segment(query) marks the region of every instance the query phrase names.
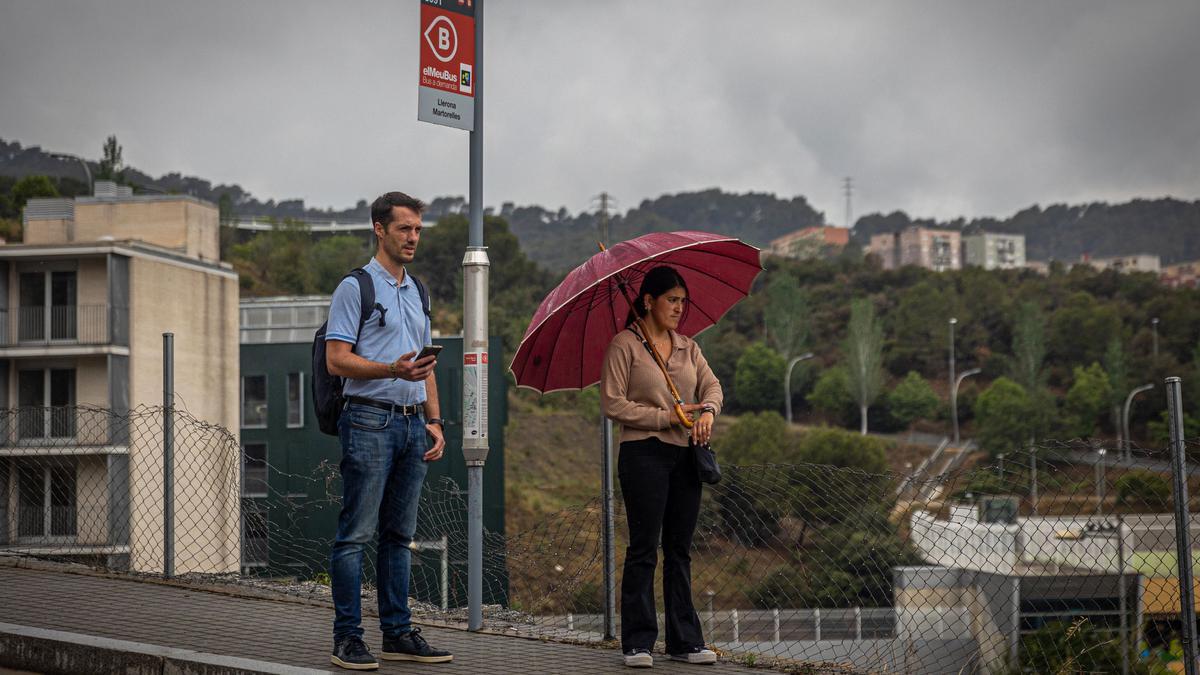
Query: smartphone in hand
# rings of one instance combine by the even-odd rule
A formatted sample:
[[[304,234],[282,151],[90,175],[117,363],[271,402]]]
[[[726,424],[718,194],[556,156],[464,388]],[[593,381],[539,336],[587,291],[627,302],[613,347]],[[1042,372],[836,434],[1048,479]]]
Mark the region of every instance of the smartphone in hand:
[[[425,345],[415,357],[414,360],[420,360],[429,356],[437,356],[443,348],[443,345]]]

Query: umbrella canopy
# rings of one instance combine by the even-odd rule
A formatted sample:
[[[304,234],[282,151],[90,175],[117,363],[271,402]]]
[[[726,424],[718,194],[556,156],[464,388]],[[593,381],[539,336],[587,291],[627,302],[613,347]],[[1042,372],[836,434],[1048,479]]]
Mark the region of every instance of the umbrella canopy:
[[[684,279],[689,291],[689,306],[677,331],[690,337],[712,325],[750,291],[754,279],[762,269],[758,249],[728,236],[695,231],[650,233],[616,245],[596,255],[572,271],[542,302],[524,335],[511,366],[518,385],[544,392],[585,388],[599,381],[605,349],[614,336],[625,327],[632,299],[638,292],[644,275],[659,264],[674,267]]]

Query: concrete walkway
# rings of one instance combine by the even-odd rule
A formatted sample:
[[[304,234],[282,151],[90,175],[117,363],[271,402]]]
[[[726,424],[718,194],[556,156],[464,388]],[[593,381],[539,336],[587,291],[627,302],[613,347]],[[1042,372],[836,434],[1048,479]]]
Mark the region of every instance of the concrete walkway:
[[[216,673],[277,673],[348,672],[329,665],[333,609],[309,602],[267,599],[89,573],[71,573],[36,566],[24,567],[0,562],[0,668],[41,672]],[[421,631],[434,646],[451,650],[456,657],[451,664],[422,665],[400,662],[381,662],[380,672],[477,673],[625,673],[617,650],[426,626]],[[752,670],[726,662],[707,667],[671,662],[657,653],[653,672],[704,674],[748,673]],[[381,642],[376,619],[364,617],[365,639],[377,652]]]

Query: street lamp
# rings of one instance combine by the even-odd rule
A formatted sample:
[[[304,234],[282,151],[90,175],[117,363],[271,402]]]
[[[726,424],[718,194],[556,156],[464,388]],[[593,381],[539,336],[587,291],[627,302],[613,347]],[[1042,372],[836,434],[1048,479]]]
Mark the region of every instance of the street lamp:
[[[55,153],[47,153],[52,157],[62,159],[78,161],[83,168],[85,173],[87,186],[89,195],[93,193],[94,189],[92,181],[91,173],[86,161],[80,157],[69,153],[53,152]]]
[[[786,369],[784,386],[785,385],[786,418],[789,425],[792,421],[792,409],[790,385],[792,370],[797,363],[801,361],[813,358],[814,354],[811,352],[806,352],[790,360]]]
[[[959,428],[957,408],[957,391],[962,381],[971,376],[982,372],[982,368],[974,368],[963,372],[958,378],[953,381],[953,385],[951,391],[951,401],[953,425],[953,435],[955,448],[958,447],[960,439],[959,434]]]
[[[1126,462],[1131,460],[1131,446],[1129,422],[1130,411],[1133,400],[1138,394],[1153,389],[1154,384],[1146,384],[1132,390],[1128,395],[1124,404],[1121,431],[1123,448]]]
[[[951,317],[948,322],[949,326],[949,357],[948,361],[949,367],[949,383],[952,388],[955,381],[955,327],[957,323],[957,318]]]
[[[1153,334],[1152,350],[1153,358],[1157,364],[1159,350],[1158,345],[1158,331],[1159,317],[1153,317],[1151,321]]]
[[[1129,671],[1129,661],[1125,561],[1123,516],[1117,514],[1115,518],[1115,523],[1107,521],[1098,523],[1090,522],[1080,531],[1060,531],[1055,537],[1061,540],[1115,539],[1117,551],[1119,610],[1120,615],[1119,632],[1120,648],[1122,660],[1122,674],[1127,675]]]

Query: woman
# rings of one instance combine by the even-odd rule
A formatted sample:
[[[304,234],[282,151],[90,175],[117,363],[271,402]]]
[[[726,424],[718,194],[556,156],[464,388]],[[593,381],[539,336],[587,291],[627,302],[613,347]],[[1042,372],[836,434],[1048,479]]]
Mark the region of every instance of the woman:
[[[621,637],[625,666],[650,667],[653,663],[651,652],[657,637],[654,578],[660,532],[663,550],[663,587],[665,604],[666,650],[672,659],[695,663],[715,663],[717,654],[706,648],[691,592],[690,551],[700,505],[701,487],[690,442],[707,444],[723,399],[722,388],[694,341],[675,332],[689,304],[686,283],[675,269],[661,265],[646,274],[626,327],[608,345],[601,377],[601,401],[605,415],[622,425],[618,473],[626,510],[630,541],[624,562],[621,595]],[[684,401],[682,411],[695,422],[689,431],[678,417],[666,379],[649,350],[657,351]]]

